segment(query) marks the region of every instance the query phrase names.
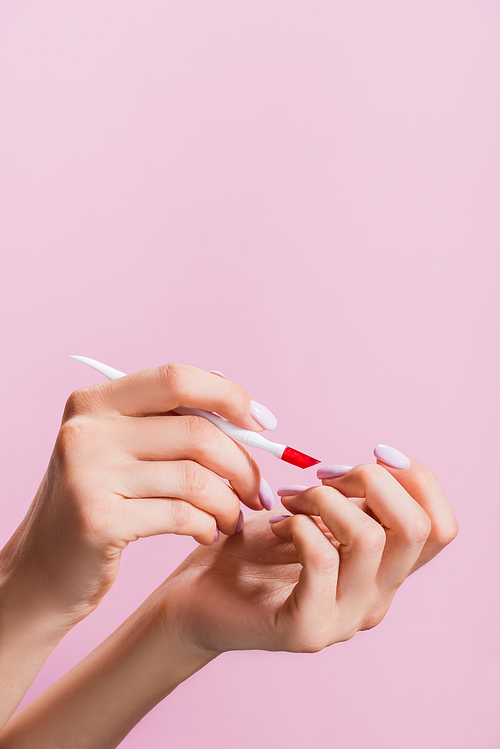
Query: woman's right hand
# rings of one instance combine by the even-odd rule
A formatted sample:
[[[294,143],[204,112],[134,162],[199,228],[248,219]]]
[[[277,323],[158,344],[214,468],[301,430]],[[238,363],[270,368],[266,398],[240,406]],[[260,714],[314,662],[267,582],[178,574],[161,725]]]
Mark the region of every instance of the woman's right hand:
[[[96,607],[117,577],[120,555],[127,544],[141,537],[170,533],[193,536],[200,544],[212,545],[218,528],[226,535],[233,535],[242,524],[240,501],[255,511],[272,504],[272,495],[266,482],[261,482],[258,464],[248,452],[207,420],[197,416],[181,416],[170,412],[179,406],[215,411],[240,427],[260,432],[273,416],[236,383],[188,365],[173,363],[73,392],[67,403],[62,424],[46,475],[24,520],[1,553],[2,605],[7,612],[11,605],[33,613],[63,614],[71,627]],[[11,612],[12,623],[20,611]]]

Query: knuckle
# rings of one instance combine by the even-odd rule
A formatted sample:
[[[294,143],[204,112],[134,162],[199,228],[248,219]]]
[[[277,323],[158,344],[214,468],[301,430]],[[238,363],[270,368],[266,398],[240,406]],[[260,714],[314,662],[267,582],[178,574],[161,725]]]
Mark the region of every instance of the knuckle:
[[[382,526],[374,520],[370,519],[364,522],[354,533],[352,539],[352,544],[362,546],[371,550],[375,553],[379,553],[383,551],[386,541],[386,535]]]
[[[182,473],[181,480],[189,496],[199,497],[205,494],[208,486],[208,475],[205,469],[193,461],[185,461],[181,463],[182,468],[181,469]]]
[[[307,631],[305,632],[297,633],[289,639],[287,648],[290,652],[314,654],[322,651],[326,647],[331,644],[329,640],[318,633]]]
[[[62,421],[63,422],[81,414],[85,414],[94,413],[105,405],[105,389],[106,383],[90,386],[77,390],[70,394],[66,403]]]
[[[175,362],[162,365],[155,370],[155,375],[158,379],[160,386],[169,392],[176,395],[180,401],[182,398],[186,380],[187,370],[187,366],[181,363]]]
[[[320,504],[325,501],[329,502],[333,496],[337,494],[337,491],[333,488],[328,486],[322,485],[318,485],[308,489],[307,492],[309,497]]]
[[[433,534],[435,541],[439,547],[443,548],[453,541],[458,534],[459,530],[458,522],[454,516],[453,518],[448,524],[444,524],[435,528]]]
[[[172,499],[169,504],[169,510],[170,516],[175,528],[179,530],[184,530],[192,525],[194,508],[186,501],[179,499]]]
[[[322,515],[326,508],[331,507],[332,500],[335,501],[339,494],[337,490],[326,485],[318,485],[306,489],[302,494],[305,506],[314,508],[314,515]]]
[[[430,519],[424,512],[414,515],[406,525],[407,539],[417,545],[422,545],[425,543],[431,532],[431,523]]]
[[[106,512],[104,507],[98,503],[83,503],[78,506],[77,518],[76,518],[81,536],[90,540],[95,543],[105,545],[113,540],[112,523],[112,519]]]
[[[219,439],[221,432],[216,426],[206,419],[196,415],[184,417],[188,440],[205,449],[210,449]]]
[[[214,518],[207,515],[205,515],[201,518],[196,518],[196,528],[192,530],[191,534],[198,543],[209,546],[213,543],[217,526]]]
[[[66,421],[61,425],[56,442],[56,450],[59,456],[64,459],[68,459],[81,451],[85,446],[89,447],[91,443],[94,427],[93,419],[85,415],[77,415]]]
[[[359,629],[362,631],[372,629],[379,625],[382,621],[387,613],[388,607],[383,607],[369,613],[364,619],[362,625]]]
[[[225,410],[233,419],[239,417],[243,418],[248,415],[250,398],[244,389],[236,383],[228,380],[222,380],[218,383],[221,402]]]
[[[337,571],[339,564],[339,556],[332,544],[331,551],[332,552],[323,550],[322,551],[316,550],[309,556],[309,563],[317,572],[325,574],[330,574]]]
[[[344,642],[345,641],[347,641],[352,640],[359,630],[359,627],[354,627],[346,631]]]
[[[63,416],[63,422],[68,420],[79,414],[84,413],[89,410],[90,402],[90,388],[85,388],[79,389],[71,393],[67,400]]]
[[[357,465],[353,470],[362,481],[365,485],[366,484],[382,480],[387,477],[387,471],[381,466],[375,463]]]
[[[359,626],[352,625],[344,630],[338,636],[334,637],[336,642],[346,642],[352,639],[356,635],[359,630]]]
[[[290,516],[292,517],[288,521],[291,525],[292,533],[301,533],[309,528],[312,521],[307,515],[303,514],[298,514]]]
[[[298,648],[293,652],[301,652],[311,654],[318,653],[322,651],[327,645],[321,641],[307,638],[307,640],[303,640]]]

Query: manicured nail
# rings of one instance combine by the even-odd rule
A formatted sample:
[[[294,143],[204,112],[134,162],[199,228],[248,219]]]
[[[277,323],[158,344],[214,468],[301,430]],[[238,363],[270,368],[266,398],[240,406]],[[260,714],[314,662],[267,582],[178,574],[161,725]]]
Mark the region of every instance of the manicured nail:
[[[218,541],[220,536],[220,532],[218,527],[216,525],[216,529],[214,537],[214,543]]]
[[[274,506],[274,496],[272,491],[269,485],[266,480],[262,478],[261,481],[259,491],[259,498],[263,507],[267,510],[271,510]]]
[[[217,375],[223,378],[226,378],[224,374],[222,372],[215,370],[211,370],[210,373]]]
[[[279,522],[292,516],[290,515],[278,515],[269,519],[269,523],[271,524]]]
[[[378,444],[374,450],[374,454],[377,458],[391,467],[401,469],[408,468],[411,464],[411,460],[402,453],[394,448],[383,444]]]
[[[331,465],[320,467],[317,471],[317,479],[323,479],[336,478],[344,475],[353,468],[353,466],[345,465]]]
[[[235,533],[239,533],[242,531],[244,524],[244,517],[242,512],[240,509],[240,512],[237,524],[235,531]]]
[[[251,399],[249,408],[250,414],[254,419],[258,423],[266,430],[272,430],[276,428],[277,424],[277,420],[270,410],[261,404]]]
[[[292,496],[300,493],[308,489],[309,487],[301,485],[290,485],[288,486],[282,487],[277,490],[277,493],[279,497],[286,496]]]

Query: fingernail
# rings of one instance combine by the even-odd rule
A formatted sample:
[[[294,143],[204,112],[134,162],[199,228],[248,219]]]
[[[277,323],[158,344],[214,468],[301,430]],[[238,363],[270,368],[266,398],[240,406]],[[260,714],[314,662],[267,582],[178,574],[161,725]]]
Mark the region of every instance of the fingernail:
[[[408,468],[411,464],[410,459],[402,453],[394,448],[383,444],[378,444],[374,450],[374,455],[381,461],[394,468],[403,469]]]
[[[220,532],[218,527],[216,525],[216,529],[214,537],[214,543],[218,541],[220,537]]]
[[[261,481],[259,491],[259,498],[263,507],[267,510],[271,510],[274,506],[274,496],[272,491],[269,485],[266,480],[262,478]]]
[[[277,420],[270,410],[261,404],[251,399],[249,409],[250,414],[265,430],[272,430],[276,428],[277,424]]]
[[[317,471],[317,478],[320,479],[336,478],[344,475],[353,468],[353,466],[345,465],[331,465],[320,467]]]
[[[269,519],[269,523],[271,524],[279,522],[292,516],[290,515],[278,515]]]
[[[210,373],[217,375],[223,378],[226,378],[224,374],[222,372],[215,370],[211,370]]]
[[[308,489],[309,487],[301,485],[290,485],[288,486],[282,487],[277,490],[277,493],[279,497],[286,496],[292,496],[300,493]]]
[[[244,517],[242,511],[240,510],[238,521],[236,526],[235,533],[239,533],[242,531],[244,524]]]

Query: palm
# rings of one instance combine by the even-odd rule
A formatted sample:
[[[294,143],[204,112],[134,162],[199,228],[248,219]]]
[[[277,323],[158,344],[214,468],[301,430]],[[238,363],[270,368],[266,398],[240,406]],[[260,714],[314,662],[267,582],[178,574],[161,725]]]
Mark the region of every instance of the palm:
[[[169,591],[172,584],[178,593],[176,605],[181,608],[183,621],[190,621],[191,630],[201,646],[216,651],[236,649],[273,649],[273,642],[278,643],[276,636],[277,616],[298,581],[301,568],[294,545],[278,541],[268,525],[269,514],[247,516],[242,534],[225,538],[213,547],[200,546],[188,557],[169,580]]]

